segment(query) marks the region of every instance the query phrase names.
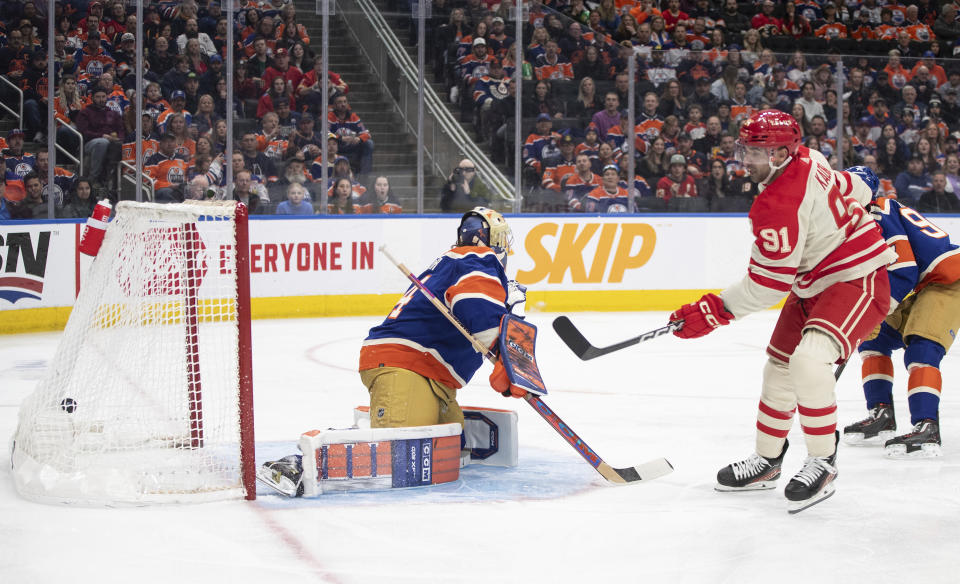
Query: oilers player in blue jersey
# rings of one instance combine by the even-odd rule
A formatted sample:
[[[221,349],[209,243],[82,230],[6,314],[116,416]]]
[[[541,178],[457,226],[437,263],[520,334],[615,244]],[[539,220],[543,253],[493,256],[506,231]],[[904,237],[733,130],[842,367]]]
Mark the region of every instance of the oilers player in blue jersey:
[[[360,350],[359,369],[361,380],[370,392],[370,428],[410,427],[452,423],[464,424],[464,414],[457,400],[457,390],[466,385],[482,364],[483,357],[416,287],[411,286],[395,305],[383,322],[371,329]],[[442,301],[471,334],[486,346],[493,346],[499,337],[501,317],[525,302],[525,288],[506,277],[505,268],[512,241],[512,232],[501,214],[488,208],[476,207],[461,217],[455,246],[434,261],[418,278],[436,297]],[[292,455],[264,464],[257,478],[285,495],[296,496],[302,493],[302,455]],[[491,385],[496,386],[495,377],[505,373],[499,365],[491,376]],[[512,390],[503,394],[521,398],[525,392]]]
[[[899,259],[888,267],[893,311],[882,324],[876,336],[860,345],[863,384],[868,410],[867,418],[844,428],[844,441],[851,444],[883,443],[886,455],[892,458],[912,458],[940,456],[939,405],[942,383],[939,364],[955,338],[960,322],[960,249],[950,241],[949,236],[918,212],[893,198],[876,197],[880,180],[869,167],[857,166],[846,170],[863,179],[875,196],[868,208],[877,221],[887,242],[898,253]],[[896,426],[892,396],[893,378],[892,352],[904,348],[904,363],[909,373],[907,392],[913,430],[901,436],[895,436]]]
[[[456,400],[456,392],[468,382],[483,362],[483,358],[454,326],[440,314],[427,297],[411,286],[382,323],[371,329],[361,348],[359,367],[362,382],[370,391],[370,427],[420,426],[456,422],[463,425],[463,414]],[[464,214],[458,228],[456,245],[435,261],[418,277],[432,293],[446,304],[461,323],[484,345],[492,346],[498,337],[500,320],[510,307],[524,298],[524,291],[515,283],[511,284],[504,271],[512,237],[511,230],[500,213],[483,207],[477,207]]]

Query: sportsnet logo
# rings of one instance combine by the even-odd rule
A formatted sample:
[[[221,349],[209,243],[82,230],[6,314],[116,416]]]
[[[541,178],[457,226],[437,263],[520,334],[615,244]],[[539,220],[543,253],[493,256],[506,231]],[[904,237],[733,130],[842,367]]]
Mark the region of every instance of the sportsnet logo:
[[[12,304],[23,298],[40,300],[42,295],[51,233],[46,231],[35,234],[27,233],[0,233],[0,298]]]

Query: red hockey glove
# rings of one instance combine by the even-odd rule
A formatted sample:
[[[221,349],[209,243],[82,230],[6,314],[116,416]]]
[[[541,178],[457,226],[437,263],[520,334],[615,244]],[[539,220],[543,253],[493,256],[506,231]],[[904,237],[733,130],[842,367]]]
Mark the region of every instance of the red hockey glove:
[[[494,369],[489,378],[491,387],[506,397],[511,397],[522,398],[527,394],[526,390],[516,385],[511,384],[506,370],[501,361],[497,360]]]
[[[706,294],[697,302],[684,305],[670,315],[670,322],[683,321],[683,326],[672,333],[676,336],[682,338],[695,338],[704,336],[720,326],[729,324],[730,321],[734,319],[734,315],[725,309],[721,298],[714,294]]]

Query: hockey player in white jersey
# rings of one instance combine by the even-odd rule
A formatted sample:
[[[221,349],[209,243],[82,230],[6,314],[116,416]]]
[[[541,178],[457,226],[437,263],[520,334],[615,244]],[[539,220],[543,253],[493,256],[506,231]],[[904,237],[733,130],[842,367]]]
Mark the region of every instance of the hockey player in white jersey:
[[[801,469],[784,488],[790,513],[796,513],[832,495],[835,490],[837,433],[833,365],[844,361],[887,314],[890,301],[886,265],[896,258],[864,206],[870,199],[869,189],[857,178],[835,173],[821,153],[801,146],[801,132],[795,118],[776,110],[765,110],[752,115],[740,129],[738,153],[760,191],[749,212],[754,239],[746,277],[718,294],[707,294],[695,303],[684,305],[671,315],[671,321],[684,321],[674,335],[692,339],[787,298],[769,343],[756,426],[756,452],[746,459],[726,466],[717,473],[717,491],[773,489],[779,476],[794,415],[798,410],[808,454]]]

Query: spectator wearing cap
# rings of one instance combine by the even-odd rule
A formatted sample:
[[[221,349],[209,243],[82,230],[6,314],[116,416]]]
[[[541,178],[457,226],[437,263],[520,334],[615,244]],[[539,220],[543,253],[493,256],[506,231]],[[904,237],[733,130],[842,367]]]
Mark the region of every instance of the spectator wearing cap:
[[[460,213],[470,210],[477,206],[489,206],[489,192],[485,184],[478,176],[476,165],[470,159],[462,159],[449,177],[441,191],[440,207],[443,212],[453,212]]]
[[[559,134],[552,131],[552,119],[549,114],[543,113],[538,115],[533,132],[528,135],[523,146],[522,155],[524,172],[528,174],[527,178],[536,182],[540,183],[544,160],[558,153],[557,143],[560,138]]]
[[[198,108],[201,95],[199,88],[200,83],[200,79],[196,72],[191,71],[187,76],[183,90],[185,95],[185,109],[190,112],[195,112]]]
[[[294,130],[300,117],[300,114],[292,111],[289,100],[280,98],[273,103],[273,108],[278,117],[278,122],[281,129],[285,136],[289,136]]]
[[[112,55],[118,67],[123,64],[125,64],[130,67],[135,67],[137,58],[135,36],[133,33],[125,32],[120,35],[120,40]]]
[[[564,133],[559,140],[558,152],[554,155],[544,160],[544,170],[541,185],[544,189],[560,192],[563,179],[568,175],[573,174],[576,170],[575,165],[576,153],[575,155],[576,142],[570,133]]]
[[[220,55],[216,54],[210,57],[207,70],[198,77],[199,84],[198,91],[200,95],[207,94],[213,95],[216,90],[216,83],[220,78],[225,76],[225,68],[223,60]]]
[[[620,168],[614,164],[610,164],[601,169],[601,184],[575,202],[570,201],[572,210],[586,213],[622,213],[628,211],[628,192],[620,183]]]
[[[107,91],[98,86],[93,89],[91,103],[80,111],[76,120],[77,129],[83,134],[87,165],[86,174],[97,183],[105,183],[112,178],[112,167],[120,159],[122,146],[121,137],[124,131],[121,114],[106,106]]]
[[[303,75],[299,69],[290,65],[290,56],[288,50],[284,48],[278,48],[274,55],[273,64],[265,72],[263,76],[265,87],[271,87],[273,80],[278,77],[283,78],[290,93],[292,99],[294,89],[298,86]]]
[[[92,78],[100,77],[101,72],[115,68],[116,63],[112,56],[102,45],[100,37],[95,34],[89,34],[87,39],[83,46],[77,50],[74,56],[74,60],[77,65],[77,70],[78,74],[85,74]]]
[[[687,172],[687,162],[683,155],[679,154],[675,154],[670,157],[668,173],[656,183],[656,196],[661,199],[668,201],[672,198],[679,197],[697,197],[697,189],[694,179]]]
[[[950,87],[944,90],[943,94],[941,110],[943,118],[950,128],[955,128],[960,122],[960,98],[958,98],[959,90]]]
[[[310,70],[305,73],[296,86],[295,93],[297,101],[305,111],[309,111],[315,115],[324,115],[329,98],[338,94],[349,94],[349,88],[345,81],[336,73],[328,69],[328,84],[329,96],[322,96],[322,56],[317,55]]]
[[[200,45],[202,52],[208,57],[218,53],[215,44],[208,34],[199,30],[199,24],[197,18],[188,18],[184,23],[184,31],[176,39],[178,50],[181,55],[185,53],[188,40],[196,38]]]
[[[458,78],[456,90],[451,89],[451,101],[459,104],[459,93],[466,91],[471,92],[476,81],[481,77],[489,73],[489,64],[496,58],[488,52],[486,42],[483,37],[478,37],[473,40],[471,52],[460,59],[456,68]]]
[[[348,99],[346,95],[336,95],[333,100],[333,106],[328,113],[328,130],[339,137],[339,152],[351,159],[351,163],[354,168],[358,168],[361,178],[369,175],[372,169],[372,161],[374,149],[374,143],[369,132],[358,115],[351,110]]]
[[[941,98],[945,98],[948,90],[952,90],[956,93],[960,94],[960,68],[955,67],[951,67],[947,75],[947,81],[938,86],[937,90],[941,97]]]
[[[354,204],[359,203],[360,199],[366,192],[366,187],[356,180],[350,166],[350,161],[346,156],[338,155],[333,160],[332,172],[328,179],[328,197],[332,197],[335,184],[342,179],[350,180],[352,197]]]
[[[303,152],[306,159],[311,160],[318,157],[324,144],[323,138],[315,127],[315,119],[313,115],[308,112],[304,112],[301,116],[295,129],[289,137],[290,145],[288,149],[288,157],[294,155],[297,150]]]
[[[18,128],[15,128],[8,131],[6,139],[6,147],[0,152],[4,159],[4,164],[6,173],[14,175],[20,179],[31,171],[35,170],[36,164],[36,158],[31,154],[24,152],[23,147],[25,138],[24,131]]]
[[[929,74],[933,79],[937,87],[941,86],[948,82],[948,77],[946,72],[943,67],[936,62],[936,56],[933,51],[927,50],[923,54],[921,59],[916,63],[911,71],[911,75],[915,77],[919,67],[924,67],[928,70]]]
[[[283,200],[288,187],[294,184],[302,186],[306,191],[306,200],[309,202],[315,200],[315,187],[314,180],[310,173],[306,170],[306,160],[302,152],[297,152],[297,154],[287,160],[282,173],[278,181],[268,185],[268,192],[271,202],[277,203]]]
[[[693,148],[693,139],[688,133],[682,132],[677,137],[675,153],[684,156],[687,164],[687,171],[694,179],[698,179],[707,172],[708,168],[707,158],[701,153],[697,151]]]
[[[104,8],[103,3],[99,0],[95,0],[89,3],[87,9],[87,15],[78,21],[77,25],[80,30],[86,31],[91,21],[95,22],[98,29],[104,17]]]
[[[922,159],[918,156],[911,156],[908,160],[906,170],[899,173],[894,181],[894,187],[896,190],[898,199],[908,206],[915,206],[922,196],[931,189],[931,177],[926,171]]]
[[[161,133],[167,133],[167,123],[171,116],[179,114],[183,116],[185,123],[189,126],[192,122],[192,114],[186,108],[186,95],[184,91],[178,89],[172,92],[170,102],[170,108],[165,110],[158,115],[156,121],[158,127]]]
[[[485,38],[486,38],[489,50],[495,57],[500,58],[502,54],[513,42],[513,38],[507,34],[504,20],[501,16],[496,16],[491,20],[490,30]],[[562,44],[563,55],[564,54],[571,58],[577,51],[567,52]]]

